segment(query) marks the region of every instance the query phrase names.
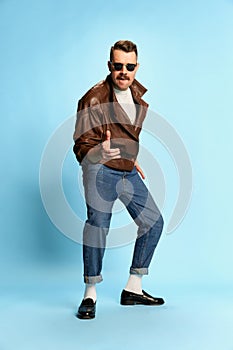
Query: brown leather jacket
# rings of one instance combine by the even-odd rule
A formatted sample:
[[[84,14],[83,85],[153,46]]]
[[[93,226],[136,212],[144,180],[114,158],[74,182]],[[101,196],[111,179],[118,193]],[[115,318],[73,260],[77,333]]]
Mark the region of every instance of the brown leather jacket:
[[[132,171],[137,156],[139,147],[139,134],[141,130],[143,121],[146,115],[148,105],[141,97],[147,90],[135,79],[130,87],[136,107],[136,120],[134,124],[131,123],[127,115],[118,102],[114,93],[111,77],[109,74],[106,79],[97,84],[93,87],[79,100],[75,130],[73,137],[75,142],[73,150],[80,165],[84,161],[87,154],[90,149],[105,141],[107,129],[111,131],[111,148],[120,148],[121,152],[121,158],[111,160],[106,162],[100,161],[102,163],[111,168],[124,171]]]

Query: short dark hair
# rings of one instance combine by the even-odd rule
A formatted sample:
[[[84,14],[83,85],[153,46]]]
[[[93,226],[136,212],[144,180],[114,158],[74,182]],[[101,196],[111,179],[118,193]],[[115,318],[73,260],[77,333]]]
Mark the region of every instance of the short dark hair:
[[[125,52],[135,52],[137,58],[138,56],[137,48],[136,44],[131,41],[127,40],[119,40],[111,47],[110,54],[110,61],[112,61],[113,57],[113,51],[116,50],[121,50]]]

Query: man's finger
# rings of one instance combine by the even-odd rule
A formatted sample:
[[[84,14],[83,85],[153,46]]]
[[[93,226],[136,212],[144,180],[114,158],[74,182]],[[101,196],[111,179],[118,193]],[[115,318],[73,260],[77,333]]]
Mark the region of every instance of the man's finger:
[[[110,130],[107,130],[106,133],[106,140],[109,141],[110,141],[111,135],[111,134]]]
[[[111,155],[107,155],[103,158],[106,160],[119,159],[122,157],[119,155],[119,154],[117,155],[113,155],[109,156]]]
[[[139,173],[143,180],[145,179],[145,175],[143,171],[139,165],[137,164],[135,164],[136,169]]]
[[[114,149],[109,149],[105,151],[107,154],[111,155],[120,154],[120,149],[118,148],[112,148]]]

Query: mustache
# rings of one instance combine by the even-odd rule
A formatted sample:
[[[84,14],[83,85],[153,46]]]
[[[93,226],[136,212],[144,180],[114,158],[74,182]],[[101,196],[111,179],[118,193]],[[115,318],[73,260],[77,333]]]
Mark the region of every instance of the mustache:
[[[121,79],[126,80],[130,80],[130,79],[127,75],[127,73],[120,73],[117,77],[116,79],[123,80]]]

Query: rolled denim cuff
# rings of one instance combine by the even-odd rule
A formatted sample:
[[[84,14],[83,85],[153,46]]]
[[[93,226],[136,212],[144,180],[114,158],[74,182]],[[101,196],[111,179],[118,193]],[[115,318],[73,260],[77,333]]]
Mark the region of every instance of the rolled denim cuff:
[[[142,275],[148,275],[148,268],[132,268],[131,266],[130,270],[130,274],[135,275],[135,274]]]
[[[92,284],[101,283],[99,282],[103,281],[102,275],[97,275],[99,276],[84,276],[84,283],[88,284]]]

